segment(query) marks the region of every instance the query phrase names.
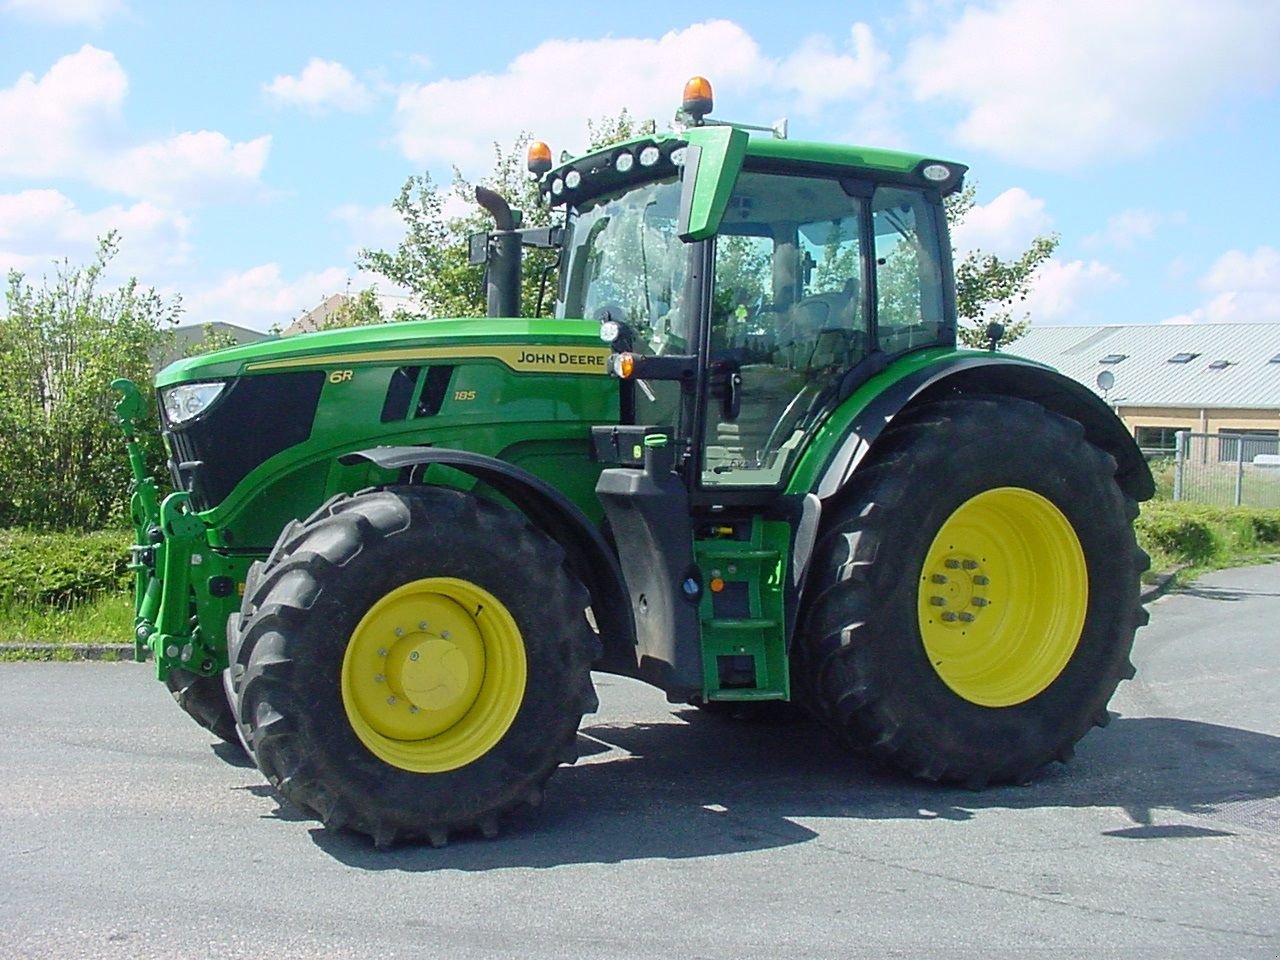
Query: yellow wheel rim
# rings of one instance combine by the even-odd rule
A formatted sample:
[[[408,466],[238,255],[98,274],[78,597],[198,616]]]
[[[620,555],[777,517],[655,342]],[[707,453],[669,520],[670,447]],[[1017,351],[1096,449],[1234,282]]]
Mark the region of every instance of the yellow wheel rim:
[[[407,583],[376,601],[353,631],[342,665],[342,698],[348,721],[361,742],[378,758],[404,770],[423,773],[445,772],[471,763],[491,750],[507,732],[523,700],[528,666],[520,630],[506,607],[489,592],[469,582],[452,578],[430,578]]]
[[[1083,551],[1071,524],[1051,501],[1023,488],[1006,487],[988,490],[963,503],[942,525],[926,556],[918,585],[918,622],[926,654],[938,675],[953,692],[970,702],[989,707],[1005,707],[1024,702],[1044,691],[1060,674],[1075,652],[1084,622],[1088,598],[1088,578]]]

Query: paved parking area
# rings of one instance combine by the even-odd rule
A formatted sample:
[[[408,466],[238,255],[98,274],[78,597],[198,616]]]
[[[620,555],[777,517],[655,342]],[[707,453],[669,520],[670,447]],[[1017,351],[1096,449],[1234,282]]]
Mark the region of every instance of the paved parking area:
[[[1031,785],[975,793],[908,783],[844,757],[809,723],[773,726],[723,720],[667,705],[656,691],[618,678],[598,676],[602,707],[582,728],[583,759],[553,777],[544,807],[508,822],[500,839],[378,852],[362,838],[328,832],[282,807],[260,776],[180,714],[144,664],[0,664],[0,859],[0,957],[273,957],[573,957],[798,957],[899,956],[1276,957],[1280,952],[1280,616],[1280,565],[1219,573],[1156,602],[1135,650],[1139,678],[1123,685],[1113,704],[1117,719],[1081,742],[1075,761]]]

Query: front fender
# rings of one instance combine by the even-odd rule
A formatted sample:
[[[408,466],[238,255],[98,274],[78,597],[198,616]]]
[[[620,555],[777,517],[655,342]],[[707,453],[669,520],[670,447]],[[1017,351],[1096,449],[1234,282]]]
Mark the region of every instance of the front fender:
[[[477,478],[509,501],[529,519],[531,523],[563,548],[570,567],[586,587],[591,598],[592,613],[605,650],[599,668],[630,674],[636,673],[635,636],[629,596],[616,554],[595,526],[577,506],[556,488],[520,467],[492,457],[461,450],[432,447],[398,446],[366,449],[344,455],[339,461],[350,464],[363,459],[383,469],[398,470],[422,466],[443,465]]]

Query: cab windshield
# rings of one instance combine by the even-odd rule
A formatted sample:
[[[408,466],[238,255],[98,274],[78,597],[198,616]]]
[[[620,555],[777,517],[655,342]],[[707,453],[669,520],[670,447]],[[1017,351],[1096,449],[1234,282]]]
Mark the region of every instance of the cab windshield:
[[[676,176],[594,197],[569,210],[564,243],[564,264],[556,307],[557,317],[598,319],[607,308],[612,319],[624,321],[637,333],[637,348],[658,353],[685,352],[689,345],[688,319],[680,308],[687,271],[688,246],[680,241],[676,229],[681,183]]]

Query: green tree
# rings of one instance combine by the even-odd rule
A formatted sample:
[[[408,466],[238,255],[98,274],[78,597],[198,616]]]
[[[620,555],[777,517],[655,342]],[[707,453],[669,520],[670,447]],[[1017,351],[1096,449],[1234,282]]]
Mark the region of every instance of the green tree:
[[[549,226],[553,220],[551,209],[542,203],[536,179],[526,171],[526,156],[533,135],[523,131],[508,149],[495,142],[493,170],[477,182],[468,181],[456,167],[448,194],[436,185],[428,173],[409,175],[392,205],[405,222],[406,234],[394,251],[362,249],[355,260],[358,268],[375,272],[415,294],[427,315],[438,317],[482,316],[487,308],[483,267],[469,265],[467,237],[492,228],[492,221],[474,200],[477,184],[500,193],[521,216],[522,227]],[[551,294],[543,290],[558,260],[554,250],[526,249],[522,264],[522,312],[529,317]],[[654,120],[638,122],[624,109],[618,115],[588,122],[589,149],[655,130]],[[446,216],[445,207],[449,193],[472,210],[463,216]]]
[[[977,249],[956,260],[954,265],[958,316],[960,322],[957,333],[961,343],[975,347],[987,346],[986,327],[993,321],[1005,328],[998,345],[1004,346],[1024,335],[1030,327],[1031,317],[1025,310],[1016,316],[1017,305],[1026,300],[1035,271],[1052,257],[1059,243],[1058,234],[1047,234],[1035,237],[1029,248],[1015,258],[1005,259]],[[971,184],[945,200],[949,224],[953,232],[975,205],[976,184]]]
[[[54,278],[34,287],[20,271],[9,273],[4,315],[0,317],[0,493],[0,526],[87,529],[98,528],[123,519],[131,476],[113,411],[115,397],[109,382],[120,376],[130,377],[150,396],[155,363],[170,343],[181,301],[163,299],[152,289],[142,289],[134,278],[113,290],[101,290],[103,274],[120,245],[115,231],[101,238],[94,261],[88,267],[58,263]],[[141,431],[151,445],[148,458],[158,472],[163,456],[155,429]]]
[[[200,339],[191,341],[183,350],[183,356],[188,357],[202,355],[233,346],[239,343],[235,336],[226,330],[220,330],[211,323],[206,322],[201,325],[202,333]]]
[[[416,295],[425,314],[436,317],[467,316],[483,312],[484,296],[482,271],[468,264],[465,234],[457,218],[446,218],[444,211],[445,196],[435,185],[429,173],[410,175],[391,205],[405,222],[406,234],[393,251],[361,249],[356,262],[359,268],[377,273]]]

